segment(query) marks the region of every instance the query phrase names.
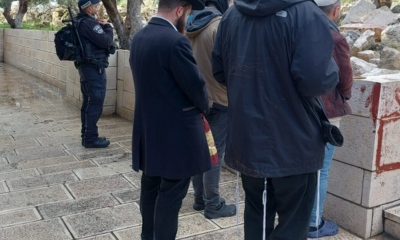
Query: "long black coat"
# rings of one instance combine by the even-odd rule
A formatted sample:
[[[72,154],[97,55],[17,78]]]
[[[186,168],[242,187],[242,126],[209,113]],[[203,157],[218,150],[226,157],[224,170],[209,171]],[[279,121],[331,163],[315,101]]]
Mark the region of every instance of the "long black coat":
[[[199,72],[193,56],[189,40],[184,36],[175,30],[171,24],[162,18],[153,18],[145,28],[136,33],[132,41],[130,56],[130,64],[134,80],[135,90],[135,104],[132,147],[133,157],[133,170],[143,170],[148,176],[159,176],[172,179],[180,179],[190,177],[209,170],[211,166],[209,151],[200,114],[208,112],[208,98],[205,85],[205,81]]]
[[[213,72],[216,79],[227,86],[229,104],[228,111],[229,119],[225,162],[233,168],[247,175],[255,177],[280,177],[315,172],[322,167],[324,155],[324,141],[318,114],[323,114],[321,106],[318,110],[317,97],[329,91],[338,83],[338,69],[332,57],[333,41],[326,16],[313,2],[301,0],[270,0],[266,1],[250,0],[235,0],[235,6],[230,8],[223,16],[216,37],[213,53]]]

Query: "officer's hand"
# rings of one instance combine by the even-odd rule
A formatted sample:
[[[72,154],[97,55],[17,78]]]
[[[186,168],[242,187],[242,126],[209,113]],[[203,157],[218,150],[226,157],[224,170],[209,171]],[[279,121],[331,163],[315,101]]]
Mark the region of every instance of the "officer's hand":
[[[104,19],[100,20],[98,18],[97,22],[98,20],[98,23],[103,24],[101,25],[109,24],[107,20]]]

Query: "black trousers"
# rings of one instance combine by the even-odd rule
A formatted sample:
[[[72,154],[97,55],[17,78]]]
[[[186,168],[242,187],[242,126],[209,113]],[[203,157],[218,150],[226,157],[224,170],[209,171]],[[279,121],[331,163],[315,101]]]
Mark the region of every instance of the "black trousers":
[[[314,202],[317,184],[317,172],[313,173],[277,178],[271,178],[267,179],[267,199],[266,222],[266,236],[268,240],[306,240],[308,233],[312,210]],[[242,180],[245,196],[244,228],[245,240],[262,240],[263,232],[263,207],[262,196],[264,189],[264,179],[246,176],[242,174]],[[275,229],[274,227],[275,217],[278,213],[279,222]]]
[[[79,67],[79,73],[81,77],[81,89],[83,100],[81,111],[81,121],[82,125],[81,132],[81,136],[83,141],[89,143],[94,142],[98,137],[98,130],[97,123],[100,118],[102,114],[103,108],[106,92],[106,73],[105,68],[102,68],[101,71],[97,68],[90,64]]]
[[[147,176],[143,173],[141,180],[141,185],[140,208],[142,216],[142,232],[141,236],[142,240],[175,240],[178,228],[178,215],[182,204],[182,200],[186,197],[190,182],[190,178],[175,180],[168,179],[160,177],[153,177]]]

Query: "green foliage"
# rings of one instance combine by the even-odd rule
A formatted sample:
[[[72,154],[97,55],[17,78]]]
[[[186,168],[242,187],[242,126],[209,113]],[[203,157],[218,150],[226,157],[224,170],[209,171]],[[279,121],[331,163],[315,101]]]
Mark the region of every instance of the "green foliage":
[[[7,6],[11,6],[11,4],[13,0],[0,0],[0,7],[5,8]]]
[[[49,24],[51,25],[46,27],[40,22],[31,22],[25,23],[24,21],[23,25],[23,29],[38,30],[55,31],[61,30],[60,29],[64,26],[54,26],[53,24]],[[9,29],[10,27],[10,25],[6,23],[7,24],[0,24],[0,29],[2,28]]]

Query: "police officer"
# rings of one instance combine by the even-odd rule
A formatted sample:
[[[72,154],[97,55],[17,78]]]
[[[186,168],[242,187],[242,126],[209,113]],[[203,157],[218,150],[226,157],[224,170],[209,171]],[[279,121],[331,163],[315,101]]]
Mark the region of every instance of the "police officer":
[[[82,145],[87,148],[102,148],[106,147],[111,143],[104,137],[99,137],[97,123],[101,115],[106,92],[106,72],[105,70],[108,66],[108,62],[109,50],[113,43],[113,30],[112,25],[105,20],[98,20],[97,15],[100,0],[79,0],[78,4],[80,12],[77,16],[77,27],[83,49],[83,59],[79,62],[74,62],[79,71],[81,84],[81,89],[83,96],[83,102],[81,110],[81,117],[82,127],[81,131]]]

